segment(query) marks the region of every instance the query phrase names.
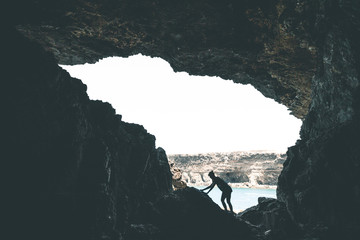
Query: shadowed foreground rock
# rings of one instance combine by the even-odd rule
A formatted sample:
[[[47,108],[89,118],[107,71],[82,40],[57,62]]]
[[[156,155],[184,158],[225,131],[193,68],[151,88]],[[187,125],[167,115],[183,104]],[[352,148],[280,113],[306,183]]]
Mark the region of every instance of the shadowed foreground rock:
[[[86,93],[86,86],[80,80],[73,78],[65,71],[59,67],[53,58],[38,45],[24,38],[14,31],[5,31],[4,37],[6,49],[2,49],[2,57],[7,60],[3,71],[2,88],[7,91],[2,97],[6,105],[2,110],[2,136],[6,141],[1,151],[2,171],[1,176],[8,180],[3,192],[4,198],[10,201],[5,205],[9,212],[2,214],[7,220],[4,228],[12,239],[109,239],[120,240],[125,228],[142,217],[139,209],[171,191],[171,174],[165,151],[161,148],[155,149],[155,137],[147,132],[142,126],[123,122],[120,115],[116,115],[110,104],[99,101],[90,101]]]
[[[300,239],[301,235],[295,224],[291,219],[286,209],[285,204],[275,199],[269,198],[260,197],[258,200],[258,205],[252,207],[238,214],[238,218],[249,222],[254,225],[259,227],[261,231],[266,237],[266,239],[277,240],[281,240]]]
[[[222,210],[217,204],[213,202],[209,196],[194,188],[186,188],[178,190],[166,195],[156,202],[154,206],[152,216],[147,220],[152,223],[149,225],[140,225],[134,226],[131,230],[132,239],[158,239],[164,239],[181,240],[185,239],[192,240],[199,240],[203,239],[212,240],[227,239],[231,240],[240,239],[258,239],[256,235],[256,229],[252,226],[240,219],[236,219],[233,215]]]

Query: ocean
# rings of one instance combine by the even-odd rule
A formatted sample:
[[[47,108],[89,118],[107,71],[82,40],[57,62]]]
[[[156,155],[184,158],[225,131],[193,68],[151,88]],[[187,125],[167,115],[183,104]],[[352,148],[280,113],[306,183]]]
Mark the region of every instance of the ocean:
[[[239,212],[244,210],[250,207],[254,206],[258,204],[258,197],[276,198],[276,189],[266,189],[244,188],[232,188],[233,191],[231,197],[231,204],[232,202],[234,212]],[[209,195],[215,203],[217,203],[222,209],[221,196],[221,191],[215,186],[213,190],[209,193]],[[195,188],[200,189],[202,189],[206,187],[204,186],[195,186]],[[208,191],[207,189],[206,192]]]

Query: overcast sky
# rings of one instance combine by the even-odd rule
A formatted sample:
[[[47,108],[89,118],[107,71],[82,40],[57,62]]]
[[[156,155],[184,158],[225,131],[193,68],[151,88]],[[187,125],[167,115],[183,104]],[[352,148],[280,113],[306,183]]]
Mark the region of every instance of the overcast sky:
[[[266,98],[259,92],[249,85],[235,84],[231,81],[226,81],[216,77],[209,77],[189,76],[186,72],[175,73],[167,62],[159,58],[152,58],[140,55],[127,58],[110,58],[104,59],[95,64],[90,64],[71,66],[62,66],[74,77],[81,79],[88,87],[88,93],[91,99],[97,99],[111,103],[117,113],[123,116],[123,121],[141,124],[152,134],[156,136],[156,145],[165,149],[168,154],[187,153],[223,152],[249,150],[273,150],[285,152],[288,147],[294,145],[299,136],[301,121],[290,115],[286,107]]]

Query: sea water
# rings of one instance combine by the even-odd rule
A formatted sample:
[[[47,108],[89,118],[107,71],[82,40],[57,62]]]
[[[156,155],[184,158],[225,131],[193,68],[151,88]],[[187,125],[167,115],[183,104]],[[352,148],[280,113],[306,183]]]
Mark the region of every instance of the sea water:
[[[233,210],[236,212],[239,212],[244,210],[250,207],[254,206],[258,204],[258,197],[276,198],[276,189],[266,189],[244,188],[232,188],[233,191],[231,195],[231,202],[233,206]],[[214,187],[212,191],[208,194],[210,198],[222,208],[221,197],[222,192],[216,187]],[[206,188],[203,186],[195,186],[195,188],[200,189]],[[204,191],[207,192],[208,190]]]

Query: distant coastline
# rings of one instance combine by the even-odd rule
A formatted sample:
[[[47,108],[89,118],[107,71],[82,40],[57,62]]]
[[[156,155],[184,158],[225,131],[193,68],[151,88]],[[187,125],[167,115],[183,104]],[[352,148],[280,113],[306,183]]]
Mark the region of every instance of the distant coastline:
[[[180,170],[181,174],[181,180],[185,182],[187,186],[207,186],[211,184],[211,180],[208,176],[208,172],[214,171],[216,175],[225,180],[233,188],[273,189],[277,189],[277,180],[286,159],[286,154],[281,152],[264,150],[259,150],[255,151],[243,151],[224,153],[185,154],[168,155],[169,160],[174,166]]]
[[[245,183],[246,184],[242,183],[229,183],[229,185],[233,188],[245,188],[262,189],[277,189],[277,185],[249,185]]]

